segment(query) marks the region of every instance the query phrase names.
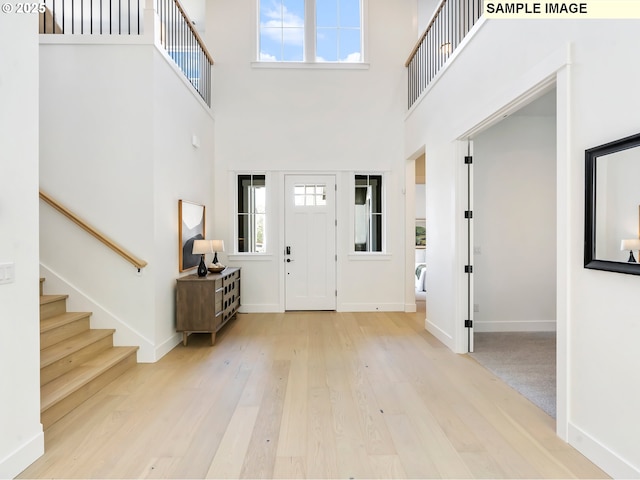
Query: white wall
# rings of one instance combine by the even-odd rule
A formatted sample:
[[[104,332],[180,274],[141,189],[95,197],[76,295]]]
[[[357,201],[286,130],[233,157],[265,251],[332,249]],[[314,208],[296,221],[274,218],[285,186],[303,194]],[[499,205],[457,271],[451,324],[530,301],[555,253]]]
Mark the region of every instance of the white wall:
[[[213,200],[212,186],[213,182],[214,122],[213,113],[195,95],[192,87],[180,83],[186,82],[182,73],[168,66],[166,56],[154,49],[154,102],[153,123],[154,187],[154,271],[155,343],[164,355],[182,336],[175,336],[175,297],[176,279],[179,275],[178,241],[178,200],[182,199],[205,205],[205,238],[215,238],[212,220],[216,206]],[[192,142],[194,135],[200,147],[193,146]],[[182,274],[195,274],[195,268]],[[213,259],[208,255],[207,263]]]
[[[0,413],[0,478],[11,478],[17,475],[44,452],[44,437],[40,420],[39,350],[38,253],[38,41],[36,16],[1,13],[0,18],[0,44],[4,45],[0,59],[0,142],[2,150],[0,157],[0,178],[4,180],[0,193],[0,263],[14,263],[15,282],[0,285],[0,323],[2,330],[0,337],[0,387],[2,402]]]
[[[41,261],[48,275],[56,276],[74,292],[68,303],[69,309],[88,309],[94,312],[91,325],[95,328],[116,327],[115,343],[140,346],[138,361],[155,361],[180,342],[175,330],[175,280],[178,276],[178,199],[187,199],[211,207],[210,197],[213,117],[162,53],[142,37],[132,37],[129,45],[109,45],[101,38],[80,39],[95,45],[78,43],[78,39],[64,37],[69,44],[50,43],[41,45],[41,187],[56,199],[149,264],[140,272],[45,204],[41,208]],[[201,148],[191,146],[194,133],[201,139]],[[53,278],[46,288],[59,288]]]
[[[461,223],[464,191],[462,159],[465,150],[455,140],[554,74],[557,79],[558,103],[558,200],[557,223],[558,300],[557,304],[559,398],[557,426],[560,435],[615,477],[636,477],[640,475],[640,455],[635,437],[640,420],[640,384],[635,381],[640,354],[635,344],[640,325],[638,321],[640,277],[583,269],[584,207],[584,150],[637,132],[637,112],[640,107],[640,97],[632,95],[640,79],[640,66],[627,60],[637,39],[637,24],[632,21],[597,21],[598,35],[594,34],[592,21],[486,21],[474,30],[475,35],[406,120],[406,157],[424,146],[429,162],[429,175],[427,179],[427,218],[431,241],[427,261],[429,265],[427,283],[433,285],[436,278],[444,287],[427,291],[429,310],[428,327],[453,348],[462,351],[464,283],[462,271],[463,232]]]
[[[242,301],[244,311],[276,311],[284,309],[282,248],[283,222],[282,185],[285,172],[325,172],[337,174],[338,260],[338,308],[342,310],[405,310],[405,268],[404,199],[402,192],[404,185],[403,123],[406,88],[406,75],[401,52],[410,51],[414,37],[411,22],[415,15],[415,1],[405,0],[391,3],[383,0],[369,0],[368,5],[368,69],[293,68],[262,68],[252,65],[256,35],[254,19],[256,2],[231,2],[212,0],[208,4],[206,33],[216,57],[214,99],[216,114],[216,137],[215,232],[233,249],[234,200],[232,171],[266,171],[269,175],[271,194],[268,207],[269,256],[257,261],[243,256],[226,256],[228,263],[243,268]],[[365,259],[350,254],[352,229],[349,218],[353,196],[349,186],[354,171],[384,172],[386,182],[387,236],[388,255]]]
[[[45,204],[41,202],[41,262],[47,269],[46,292],[61,293],[51,277],[54,273],[123,322],[116,326],[116,343],[120,343],[126,324],[143,338],[131,344],[141,346],[141,357],[146,357],[154,339],[154,324],[152,294],[154,264],[149,246],[153,244],[153,220],[152,89],[151,76],[153,47],[149,45],[64,45],[43,43],[40,48],[41,128],[41,156],[40,185],[44,191],[138,257],[150,263],[140,276],[134,267]],[[106,326],[97,309],[91,308],[93,328]],[[87,307],[78,304],[78,295],[72,295],[67,305],[70,310]]]
[[[418,34],[422,34],[425,30],[435,10],[440,3],[440,0],[417,0],[418,9],[417,26]]]
[[[474,317],[475,331],[555,331],[556,312],[556,124],[554,116],[511,116],[474,138],[473,198],[474,228],[474,304],[478,307]]]

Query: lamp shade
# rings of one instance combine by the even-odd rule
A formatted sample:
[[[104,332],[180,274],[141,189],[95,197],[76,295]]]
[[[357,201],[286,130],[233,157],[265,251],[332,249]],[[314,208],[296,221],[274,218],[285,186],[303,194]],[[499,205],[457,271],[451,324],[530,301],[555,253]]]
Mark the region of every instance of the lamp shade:
[[[625,251],[640,250],[640,239],[623,239],[621,242],[621,250]]]
[[[211,248],[213,252],[224,252],[224,241],[222,240],[211,240]]]
[[[207,240],[194,240],[192,252],[194,255],[199,254],[203,254],[214,253],[211,247],[211,241]]]

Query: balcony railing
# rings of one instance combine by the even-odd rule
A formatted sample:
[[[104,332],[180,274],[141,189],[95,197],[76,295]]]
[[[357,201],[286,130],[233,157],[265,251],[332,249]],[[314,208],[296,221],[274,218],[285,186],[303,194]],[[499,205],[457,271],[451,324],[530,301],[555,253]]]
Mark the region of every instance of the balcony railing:
[[[211,68],[214,62],[205,45],[182,6],[177,0],[156,0],[156,11],[159,17],[161,26],[160,42],[207,104],[211,106]]]
[[[139,35],[143,33],[143,17],[141,0],[43,0],[42,4],[46,7],[40,18],[40,33],[46,34],[133,35]]]
[[[43,0],[45,9],[40,15],[40,33],[45,34],[104,35],[144,35],[144,0]],[[214,62],[201,37],[178,0],[154,0],[154,9],[159,19],[159,31],[156,36],[163,47],[206,103],[211,107],[211,68]]]
[[[419,39],[405,64],[408,70],[408,107],[410,108],[425,90],[480,17],[482,13],[483,0],[442,0],[431,19],[425,31]]]

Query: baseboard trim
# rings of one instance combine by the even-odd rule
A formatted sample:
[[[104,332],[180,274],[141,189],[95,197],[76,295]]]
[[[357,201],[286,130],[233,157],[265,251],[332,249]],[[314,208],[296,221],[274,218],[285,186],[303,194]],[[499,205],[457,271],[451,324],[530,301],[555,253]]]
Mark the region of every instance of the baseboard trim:
[[[342,312],[405,312],[405,306],[403,303],[399,304],[395,304],[391,303],[387,304],[359,303],[343,303],[338,305],[337,311]]]
[[[165,355],[171,351],[177,345],[182,341],[182,333],[178,332],[170,337],[165,341],[155,348],[155,357],[156,361],[160,359]]]
[[[556,321],[552,320],[528,321],[488,321],[488,322],[474,320],[474,331],[479,333],[486,332],[551,332],[556,331]]]
[[[0,460],[0,478],[14,478],[18,475],[36,460],[44,454],[44,434],[42,430],[42,426],[40,426],[40,431],[33,437],[13,452],[6,457]]]
[[[417,312],[417,304],[415,303],[411,303],[413,304],[405,304],[404,312],[407,313],[413,313]]]
[[[348,303],[338,304],[336,311],[341,312],[406,312],[405,308],[410,305],[405,306],[404,304],[380,304]],[[242,304],[239,310],[240,313],[281,313],[285,311],[279,304]],[[415,304],[412,309],[415,313]]]
[[[573,424],[569,423],[568,428],[568,443],[578,450],[592,462],[613,478],[640,478],[640,470],[624,460],[594,438]]]
[[[280,313],[284,311],[279,304],[242,304],[239,309],[239,313]]]
[[[429,321],[428,318],[425,318],[425,329],[451,350],[455,352],[454,344],[454,340],[452,336],[444,331],[439,327]]]

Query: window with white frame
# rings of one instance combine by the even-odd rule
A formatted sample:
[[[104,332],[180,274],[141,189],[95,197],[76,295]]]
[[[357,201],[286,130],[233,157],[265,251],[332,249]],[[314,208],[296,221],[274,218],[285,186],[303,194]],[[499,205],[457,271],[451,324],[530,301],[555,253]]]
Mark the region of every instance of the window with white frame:
[[[310,184],[296,184],[294,190],[294,202],[295,206],[327,206],[327,198],[326,185]]]
[[[383,175],[379,175],[357,174],[355,177],[355,188],[354,197],[355,201],[354,212],[354,250],[357,252],[383,252]]]
[[[278,62],[330,62],[359,63],[363,62],[362,0],[259,0],[259,43],[258,60]]]
[[[264,174],[237,174],[237,228],[236,251],[239,253],[266,253],[266,179]]]

